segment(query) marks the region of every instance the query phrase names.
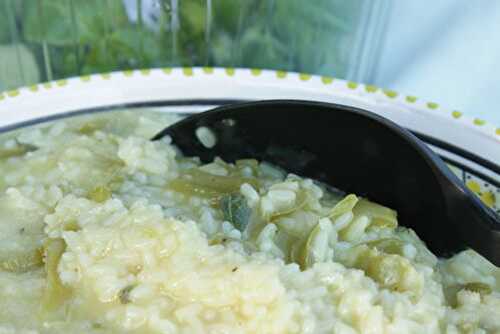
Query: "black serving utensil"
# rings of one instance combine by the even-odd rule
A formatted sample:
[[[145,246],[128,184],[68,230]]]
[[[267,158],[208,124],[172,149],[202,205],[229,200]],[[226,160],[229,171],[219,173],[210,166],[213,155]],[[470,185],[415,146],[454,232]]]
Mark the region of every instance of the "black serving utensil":
[[[229,105],[191,116],[172,125],[157,134],[153,140],[169,135],[180,150],[187,156],[198,156],[206,163],[217,157],[229,162],[244,158],[253,158],[280,166],[290,172],[322,181],[344,191],[358,194],[397,210],[400,224],[412,228],[436,255],[447,256],[468,247],[474,249],[496,265],[500,267],[500,222],[498,216],[469,191],[464,185],[429,148],[411,133],[388,120],[370,112],[349,106],[294,100],[273,100]],[[214,147],[208,148],[201,144],[194,132],[200,127],[207,127],[214,133],[217,139]]]

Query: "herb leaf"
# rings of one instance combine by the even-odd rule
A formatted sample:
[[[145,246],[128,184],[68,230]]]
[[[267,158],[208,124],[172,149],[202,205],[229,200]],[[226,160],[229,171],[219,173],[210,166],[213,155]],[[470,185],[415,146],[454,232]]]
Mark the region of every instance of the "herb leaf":
[[[251,213],[251,209],[248,205],[246,201],[245,197],[239,194],[230,194],[221,197],[220,202],[220,206],[224,216],[224,220],[231,222],[235,228],[242,232],[245,230],[249,222],[250,217]]]
[[[130,296],[130,292],[137,286],[134,284],[130,284],[132,285],[129,285],[120,290],[119,294],[118,296],[121,304],[127,304],[131,302]]]

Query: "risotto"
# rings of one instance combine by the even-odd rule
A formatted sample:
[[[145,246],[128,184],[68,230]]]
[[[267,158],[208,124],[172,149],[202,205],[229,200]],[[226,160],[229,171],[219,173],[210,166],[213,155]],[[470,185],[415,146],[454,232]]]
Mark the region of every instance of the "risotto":
[[[249,159],[228,163],[218,159],[204,165],[196,158],[184,158],[167,139],[152,143],[148,138],[175,119],[171,116],[150,112],[122,112],[76,118],[2,135],[0,144],[0,333],[342,333],[500,333],[500,270],[472,250],[466,250],[448,259],[437,259],[412,230],[399,226],[396,211],[352,194],[343,194],[312,180],[289,174],[264,162]]]

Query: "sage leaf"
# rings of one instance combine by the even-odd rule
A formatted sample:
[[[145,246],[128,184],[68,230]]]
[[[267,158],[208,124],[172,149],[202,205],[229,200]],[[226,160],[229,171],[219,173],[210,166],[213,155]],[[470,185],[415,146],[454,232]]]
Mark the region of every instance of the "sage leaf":
[[[242,232],[245,230],[249,222],[251,213],[251,209],[248,205],[246,201],[245,197],[239,194],[227,194],[229,195],[222,196],[220,200],[220,207],[222,211],[224,216],[224,220],[232,223],[235,228]]]

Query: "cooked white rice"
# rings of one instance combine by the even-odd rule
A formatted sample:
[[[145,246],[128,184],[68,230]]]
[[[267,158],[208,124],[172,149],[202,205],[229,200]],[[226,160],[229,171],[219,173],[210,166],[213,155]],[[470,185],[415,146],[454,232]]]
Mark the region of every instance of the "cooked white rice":
[[[447,260],[437,259],[411,230],[398,227],[394,211],[351,195],[339,203],[341,196],[310,180],[286,173],[267,164],[249,160],[228,164],[219,159],[202,166],[196,158],[182,158],[167,139],[152,143],[148,138],[173,121],[174,117],[153,113],[122,112],[61,121],[53,124],[4,135],[0,145],[0,333],[348,333],[500,333],[500,270],[469,249]],[[209,147],[216,140],[205,133],[200,133]]]

